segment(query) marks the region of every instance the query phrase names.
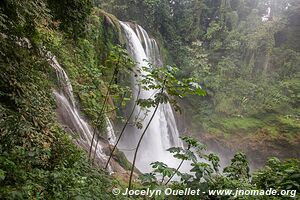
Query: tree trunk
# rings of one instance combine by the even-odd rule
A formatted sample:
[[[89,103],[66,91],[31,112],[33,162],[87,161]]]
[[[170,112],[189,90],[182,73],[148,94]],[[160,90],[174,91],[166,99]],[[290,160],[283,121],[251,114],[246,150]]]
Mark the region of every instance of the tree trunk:
[[[108,160],[105,166],[105,169],[107,169],[107,168],[115,150],[123,134],[124,133],[127,126],[134,112],[137,105],[137,103],[140,93],[141,88],[139,86],[138,96],[137,94],[136,102],[129,116],[126,121],[118,138],[116,142],[116,144],[114,144],[114,146],[111,152]]]
[[[141,136],[138,142],[135,152],[133,161],[131,169],[130,177],[129,181],[128,190],[130,190],[132,185],[132,180],[133,172],[135,167],[136,157],[137,159],[137,154],[143,138],[153,119],[157,111],[160,104],[158,101],[157,104],[153,113],[150,119]],[[166,80],[164,80],[163,85],[161,89],[160,95],[161,94],[164,92],[164,88],[165,86]]]
[[[98,123],[99,119],[100,119],[102,114],[103,114],[106,107],[106,104],[108,99],[110,88],[114,80],[115,75],[117,70],[116,71],[117,65],[116,68],[115,67],[114,72],[109,84],[104,100],[103,105],[99,114],[96,120],[96,124]],[[94,126],[93,131],[93,135],[89,151],[89,160],[91,160],[92,149],[94,140],[95,140],[96,132],[96,126]],[[96,149],[95,147],[95,151],[96,153]],[[98,140],[97,143],[98,145]]]
[[[135,152],[133,161],[131,169],[130,177],[129,181],[128,190],[130,190],[131,189],[132,181],[133,172],[135,167],[135,164],[137,156],[138,150],[139,148],[143,138],[155,115],[158,109],[159,105],[159,102],[156,106],[154,111],[149,121],[140,138],[137,145]]]

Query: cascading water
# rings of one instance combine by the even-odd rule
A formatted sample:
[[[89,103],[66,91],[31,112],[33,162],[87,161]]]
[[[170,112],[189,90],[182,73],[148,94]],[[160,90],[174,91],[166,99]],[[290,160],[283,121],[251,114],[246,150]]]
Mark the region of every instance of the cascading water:
[[[55,96],[58,108],[57,111],[60,119],[62,123],[68,127],[67,131],[73,133],[73,135],[76,139],[77,143],[82,147],[87,150],[89,149],[92,139],[93,133],[90,126],[88,124],[80,115],[75,102],[72,86],[68,76],[62,67],[61,67],[56,58],[50,51],[47,51],[44,47],[39,49],[42,56],[46,57],[49,63],[55,70],[57,76],[59,88],[60,91],[53,91],[54,96]],[[104,154],[101,145],[98,144],[96,149],[95,141],[92,150],[93,154],[95,151],[95,157],[96,161],[100,162],[99,164],[103,166],[105,165],[108,158],[108,156]],[[110,139],[110,143],[113,144],[115,140],[115,136],[112,125],[108,117],[106,117],[107,127],[107,134]],[[27,38],[23,38],[13,37],[17,44],[28,49],[32,48],[32,44]],[[112,172],[110,164],[107,169]],[[8,38],[5,34],[3,38]],[[80,134],[78,139],[77,134]]]
[[[68,126],[69,130],[67,131],[74,133],[77,143],[82,147],[87,150],[89,149],[93,136],[93,132],[91,128],[85,120],[80,116],[79,111],[76,106],[76,103],[73,95],[73,91],[71,83],[66,73],[60,65],[56,59],[57,58],[50,53],[52,52],[47,52],[46,56],[50,64],[55,70],[57,75],[59,86],[60,86],[59,91],[54,91],[53,93],[56,99],[57,104],[58,108],[57,111],[60,119],[63,124]],[[96,149],[96,143],[95,141],[92,150],[93,154],[96,150],[96,160],[100,165],[104,166],[107,160],[107,155],[105,155],[100,144],[98,144]],[[111,123],[107,117],[106,120],[108,125],[107,128],[108,136],[114,140],[114,134],[113,129]],[[109,170],[111,171],[110,165]],[[78,136],[75,134],[79,134]]]
[[[106,117],[107,129],[107,139],[110,145],[115,145],[117,139],[115,133],[114,134],[114,129],[111,122],[110,121],[108,117]]]
[[[172,157],[170,153],[166,151],[168,148],[176,146],[182,146],[182,142],[179,138],[179,134],[177,128],[175,118],[171,107],[169,103],[165,104],[160,104],[158,110],[151,123],[142,141],[138,154],[136,166],[140,171],[145,172],[153,171],[151,169],[150,163],[157,161],[160,161],[165,163],[172,167],[177,167],[179,161]],[[150,67],[149,62],[154,66],[162,66],[162,64],[159,51],[158,46],[155,40],[150,38],[146,31],[138,25],[121,22],[120,23],[124,30],[127,41],[127,49],[137,64],[136,65],[140,72],[139,78],[148,73],[141,69],[144,67]],[[119,149],[124,152],[128,159],[132,161],[135,148],[143,130],[148,123],[155,108],[146,111],[138,106],[137,105],[135,112],[135,117],[142,122],[143,126],[141,130],[133,126],[127,127],[124,137],[122,137],[119,147]],[[153,90],[141,90],[139,98],[144,99],[152,98],[159,91]],[[134,96],[136,99],[138,94],[137,89],[137,78],[133,78],[133,84]]]

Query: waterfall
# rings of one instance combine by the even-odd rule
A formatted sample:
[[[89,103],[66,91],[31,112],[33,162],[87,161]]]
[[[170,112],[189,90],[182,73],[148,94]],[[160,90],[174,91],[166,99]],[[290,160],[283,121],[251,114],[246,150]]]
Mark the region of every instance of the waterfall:
[[[117,139],[115,134],[114,129],[111,122],[108,117],[106,117],[107,129],[107,139],[110,145],[115,145]]]
[[[177,128],[175,118],[171,107],[169,103],[165,104],[160,104],[158,110],[151,123],[142,141],[138,154],[136,166],[140,171],[145,172],[152,171],[150,163],[157,161],[163,162],[167,164],[171,167],[177,167],[179,161],[173,157],[170,153],[166,151],[168,148],[176,146],[182,146],[182,142],[179,138],[179,134]],[[135,100],[138,94],[136,84],[138,79],[147,74],[141,67],[150,67],[149,62],[154,66],[162,67],[162,62],[157,43],[154,39],[150,38],[146,31],[141,26],[123,22],[120,22],[127,39],[127,48],[132,57],[136,62],[136,67],[140,73],[138,77],[133,79],[133,90]],[[141,135],[145,127],[148,123],[155,108],[151,108],[148,112],[137,105],[134,118],[138,118],[143,125],[143,129],[139,129],[134,126],[127,127],[124,137],[122,137],[119,147],[119,149],[123,151],[129,160],[132,161],[137,142]],[[153,90],[141,90],[139,98],[144,99],[152,98],[159,91]]]
[[[79,145],[86,150],[89,150],[93,135],[93,130],[80,114],[76,104],[71,83],[66,73],[62,67],[61,67],[56,58],[52,53],[48,51],[48,52],[44,51],[46,55],[45,55],[49,62],[51,66],[55,69],[58,80],[59,90],[52,91],[56,99],[57,105],[57,109],[58,115],[62,124],[66,125],[68,129],[67,131],[73,133],[73,137],[75,137],[78,144]],[[96,150],[96,162],[101,165],[104,166],[107,160],[107,155],[103,152],[100,141],[96,149],[96,142],[94,141],[92,152],[93,154]],[[115,137],[114,134],[112,125],[109,119],[107,117],[106,120],[108,125],[107,128],[108,137],[112,138]],[[109,170],[111,171],[110,165]]]
[[[66,126],[68,132],[72,133],[73,137],[75,137],[77,144],[88,151],[92,140],[93,132],[91,128],[85,120],[80,116],[79,111],[76,106],[75,99],[73,93],[73,89],[69,78],[63,68],[61,67],[56,58],[50,51],[47,51],[45,47],[39,48],[40,55],[46,58],[49,63],[51,67],[55,69],[59,87],[59,91],[54,90],[53,93],[56,99],[57,107],[57,112],[59,117],[62,124]],[[93,143],[92,153],[96,152],[96,162],[103,166],[105,165],[108,158],[108,156],[104,153],[100,144],[99,143],[96,149],[96,142]],[[32,45],[28,38],[19,38],[15,36],[10,36],[19,46],[30,49]],[[115,140],[115,136],[112,125],[108,117],[106,117],[107,127],[107,135],[110,140],[111,145]],[[108,169],[111,173],[112,171],[111,167],[109,164]],[[5,38],[9,37],[4,34],[1,35]]]

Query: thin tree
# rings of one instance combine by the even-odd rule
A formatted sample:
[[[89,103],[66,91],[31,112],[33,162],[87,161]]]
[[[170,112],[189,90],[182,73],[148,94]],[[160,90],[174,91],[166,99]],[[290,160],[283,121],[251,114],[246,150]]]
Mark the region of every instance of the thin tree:
[[[132,63],[129,60],[129,64],[126,56],[128,54],[122,49],[118,48],[116,48],[118,55],[117,59],[113,57],[111,60],[114,61],[116,61],[113,74],[108,86],[107,90],[101,110],[98,114],[98,116],[96,120],[96,124],[98,124],[100,121],[100,125],[102,125],[104,120],[104,118],[102,115],[106,113],[107,102],[108,100],[110,90],[112,85],[115,80],[116,82],[116,78],[120,69],[120,65],[121,63],[125,65],[126,68],[130,70],[131,69],[127,67]],[[94,126],[93,133],[93,135],[89,151],[89,159],[90,161],[92,152],[93,146],[93,144],[95,139],[95,137],[97,141],[95,146],[95,150],[93,155],[93,159],[91,160],[95,160],[95,157],[97,148],[99,141],[98,136],[97,139],[96,136],[96,126]],[[125,62],[124,60],[125,58]]]
[[[156,99],[155,105],[156,103],[155,110],[153,112],[151,117],[140,138],[138,142],[137,146],[135,150],[133,161],[131,168],[130,176],[129,181],[128,190],[130,190],[132,185],[132,179],[135,166],[137,155],[139,148],[144,137],[146,132],[148,129],[158,109],[160,104],[160,103],[159,99],[158,102]],[[166,81],[166,79],[165,79],[162,86],[161,90],[159,94],[163,94]]]
[[[106,106],[108,100],[110,89],[112,85],[118,70],[117,69],[119,62],[120,61],[118,61],[113,73],[113,75],[109,83],[106,94],[105,95],[101,110],[100,111],[96,120],[96,124],[98,124],[100,122],[101,125],[103,122],[103,118],[102,114],[105,112]],[[95,140],[96,132],[96,126],[94,126],[93,131],[93,135],[89,151],[89,161],[91,158],[92,151],[94,140]],[[97,149],[98,142],[98,138],[97,137],[97,142],[95,148],[94,153],[94,155]]]
[[[131,112],[125,123],[117,140],[115,144],[114,145],[109,157],[105,166],[105,168],[106,170],[108,166],[110,161],[117,146],[121,138],[124,133],[126,128],[129,123],[130,119],[131,119],[134,112],[138,103],[138,99],[140,94],[141,89],[139,85],[139,88],[138,93],[136,99],[136,100],[133,107]]]

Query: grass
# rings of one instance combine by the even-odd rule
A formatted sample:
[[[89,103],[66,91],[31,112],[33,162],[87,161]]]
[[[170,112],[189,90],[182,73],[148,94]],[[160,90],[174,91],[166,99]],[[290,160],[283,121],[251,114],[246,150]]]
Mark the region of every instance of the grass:
[[[257,119],[253,118],[243,118],[234,117],[230,118],[219,118],[213,121],[213,125],[215,129],[219,129],[220,130],[224,133],[238,133],[243,132],[247,133],[254,132],[258,129],[259,129],[265,126],[265,124],[261,121]]]
[[[247,117],[227,117],[223,116],[215,115],[209,119],[203,120],[201,121],[204,132],[208,132],[212,134],[219,135],[223,135],[226,139],[236,134],[253,134],[260,130],[265,130],[271,137],[275,139],[284,134],[287,138],[288,136],[292,142],[294,135],[299,133],[300,127],[300,122],[299,118],[295,115],[285,115],[274,113],[265,113],[257,116]]]

